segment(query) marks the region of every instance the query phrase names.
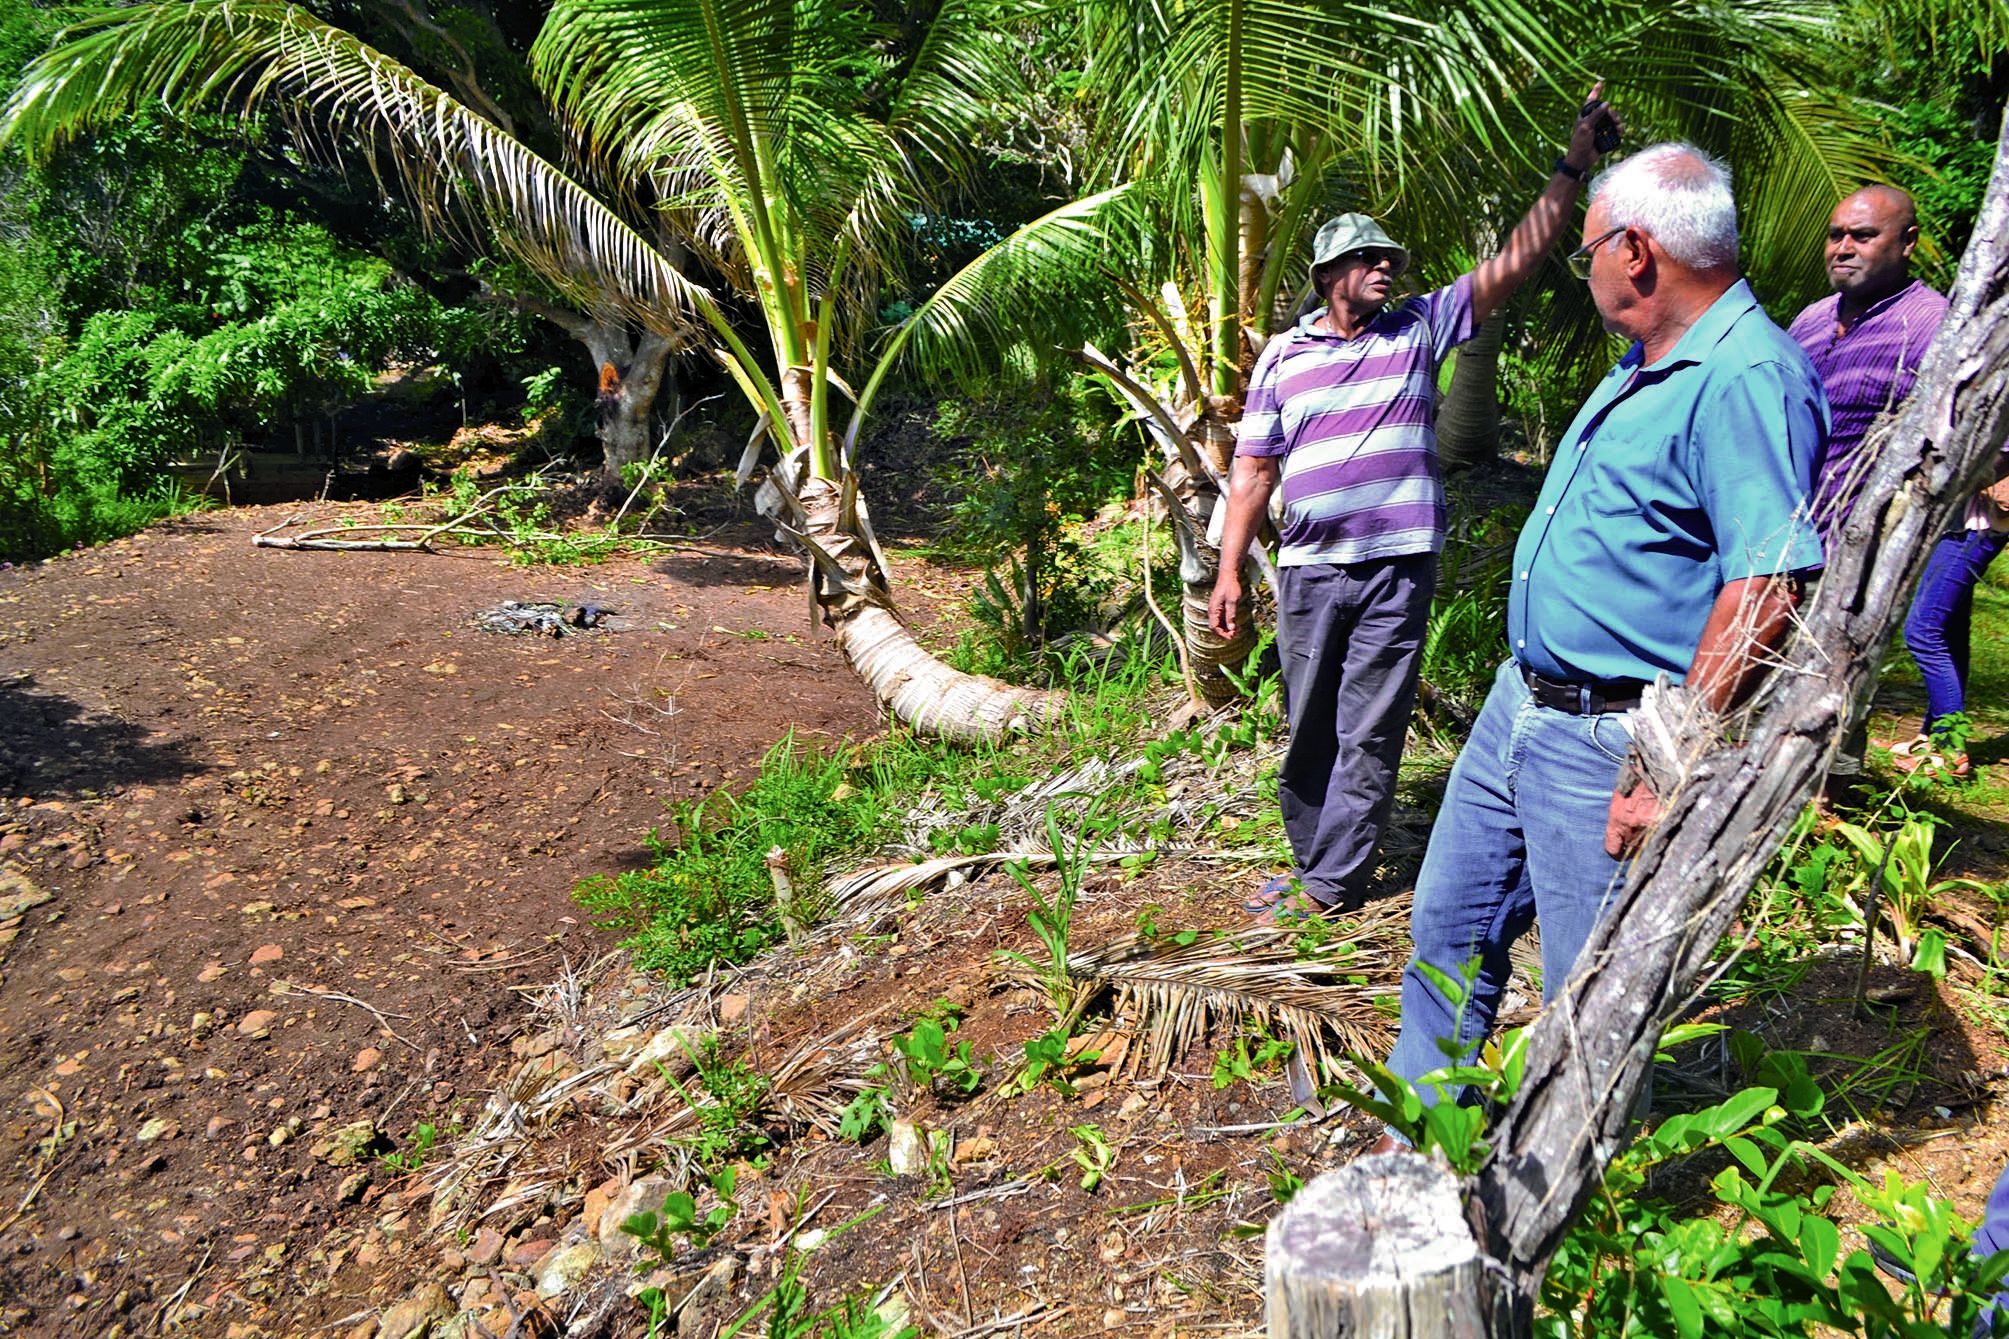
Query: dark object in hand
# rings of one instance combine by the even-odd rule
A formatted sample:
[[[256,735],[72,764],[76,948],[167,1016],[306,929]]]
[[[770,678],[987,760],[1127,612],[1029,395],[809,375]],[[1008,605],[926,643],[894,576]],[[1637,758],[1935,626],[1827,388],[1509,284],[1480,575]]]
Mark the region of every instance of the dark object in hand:
[[[1591,116],[1595,112],[1600,114],[1595,127],[1594,145],[1599,154],[1609,154],[1619,147],[1622,137],[1620,128],[1606,104],[1594,99],[1585,104],[1579,114],[1579,119]]]

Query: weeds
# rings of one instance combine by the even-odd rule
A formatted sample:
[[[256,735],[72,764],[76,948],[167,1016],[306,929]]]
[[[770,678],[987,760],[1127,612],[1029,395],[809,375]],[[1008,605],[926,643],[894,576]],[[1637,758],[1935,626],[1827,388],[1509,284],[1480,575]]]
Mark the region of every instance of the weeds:
[[[1092,1193],[1112,1169],[1117,1157],[1117,1150],[1108,1141],[1099,1126],[1088,1123],[1072,1127],[1071,1132],[1077,1141],[1077,1146],[1071,1150],[1071,1158],[1083,1170],[1078,1184],[1084,1192]]]
[[[659,1211],[644,1210],[629,1216],[619,1225],[620,1231],[655,1253],[656,1259],[637,1261],[638,1272],[672,1266],[680,1253],[676,1242],[681,1238],[691,1250],[703,1250],[737,1215],[738,1206],[733,1197],[737,1173],[729,1166],[711,1174],[708,1181],[716,1200],[709,1210],[700,1215],[694,1195],[684,1191],[669,1192]]]
[[[1288,1059],[1295,1046],[1290,1040],[1274,1037],[1258,1024],[1255,1028],[1254,1047],[1250,1046],[1251,1038],[1245,1035],[1236,1037],[1232,1046],[1222,1048],[1215,1056],[1212,1072],[1212,1083],[1215,1090],[1224,1089],[1236,1082],[1252,1082]]]
[[[767,752],[753,785],[741,797],[722,794],[676,807],[673,821],[680,841],[672,847],[652,832],[653,865],[642,870],[587,879],[574,894],[600,927],[628,932],[621,945],[634,950],[639,966],[660,971],[677,983],[689,983],[718,963],[741,963],[780,941],[784,933],[774,910],[774,887],[767,854],[779,846],[808,888],[830,857],[863,844],[877,831],[881,809],[878,793],[853,789],[840,796],[847,772],[840,759],[815,755],[789,737]]]
[[[983,1076],[972,1060],[970,1042],[964,1041],[950,1045],[947,1034],[955,1028],[955,1015],[951,1011],[946,1019],[924,1017],[917,1020],[908,1034],[893,1038],[892,1045],[908,1083],[918,1090],[945,1088],[953,1095],[970,1096],[982,1085]]]

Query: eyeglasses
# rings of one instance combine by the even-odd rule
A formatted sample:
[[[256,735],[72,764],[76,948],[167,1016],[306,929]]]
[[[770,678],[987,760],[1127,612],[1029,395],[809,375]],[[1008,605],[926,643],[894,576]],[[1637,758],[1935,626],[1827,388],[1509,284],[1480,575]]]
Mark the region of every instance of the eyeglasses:
[[[1566,257],[1566,263],[1571,273],[1580,280],[1588,280],[1590,276],[1592,261],[1596,249],[1615,236],[1627,230],[1624,226],[1612,228],[1575,250]]]
[[[1364,268],[1370,270],[1376,269],[1385,263],[1392,274],[1399,274],[1404,266],[1404,258],[1401,253],[1387,249],[1370,247],[1350,252],[1341,258],[1344,262],[1357,262]]]

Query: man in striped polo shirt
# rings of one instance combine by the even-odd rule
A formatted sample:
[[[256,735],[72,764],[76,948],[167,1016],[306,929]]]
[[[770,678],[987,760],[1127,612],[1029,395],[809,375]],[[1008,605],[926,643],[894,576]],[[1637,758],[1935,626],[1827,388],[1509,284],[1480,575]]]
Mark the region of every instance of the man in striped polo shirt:
[[[1295,877],[1272,879],[1244,908],[1271,918],[1359,904],[1371,879],[1415,696],[1446,514],[1433,425],[1438,364],[1525,281],[1559,236],[1598,153],[1598,130],[1619,124],[1595,87],[1544,190],[1497,255],[1444,287],[1400,303],[1389,301],[1410,257],[1370,217],[1348,213],[1323,225],[1315,239],[1311,282],[1324,305],[1269,342],[1252,371],[1230,484],[1219,577],[1210,604],[1211,623],[1224,636],[1232,636],[1244,595],[1242,561],[1276,487],[1284,489],[1276,603],[1290,741],[1279,779],[1282,814],[1295,859]]]

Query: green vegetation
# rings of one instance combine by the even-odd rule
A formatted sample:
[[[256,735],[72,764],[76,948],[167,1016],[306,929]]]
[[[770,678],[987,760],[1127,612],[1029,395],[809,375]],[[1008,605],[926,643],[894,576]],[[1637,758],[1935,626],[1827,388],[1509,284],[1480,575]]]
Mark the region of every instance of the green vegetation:
[[[638,1271],[671,1266],[684,1249],[703,1250],[727,1227],[739,1210],[733,1195],[738,1177],[733,1169],[727,1166],[711,1174],[707,1180],[716,1202],[701,1214],[695,1197],[686,1191],[670,1191],[658,1211],[642,1210],[620,1222],[620,1230],[654,1253],[654,1259],[637,1261]]]

